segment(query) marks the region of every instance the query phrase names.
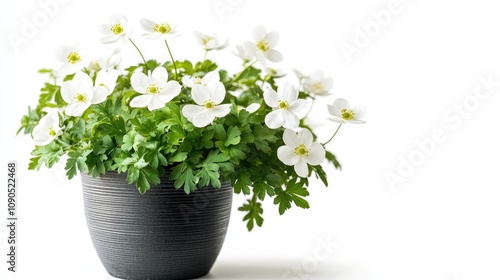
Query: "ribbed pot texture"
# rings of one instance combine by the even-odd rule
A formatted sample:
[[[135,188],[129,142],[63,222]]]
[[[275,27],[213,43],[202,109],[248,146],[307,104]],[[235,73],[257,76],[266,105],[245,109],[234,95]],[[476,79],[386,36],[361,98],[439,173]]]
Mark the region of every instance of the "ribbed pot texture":
[[[224,241],[230,216],[233,189],[228,183],[223,183],[220,189],[208,186],[186,195],[182,189],[176,190],[166,174],[161,179],[161,185],[153,186],[142,196],[133,185],[127,185],[126,174],[110,172],[105,175],[95,178],[82,173],[83,195],[87,224],[94,246],[103,265],[110,275],[124,279],[190,279],[200,277],[208,273],[216,260]]]

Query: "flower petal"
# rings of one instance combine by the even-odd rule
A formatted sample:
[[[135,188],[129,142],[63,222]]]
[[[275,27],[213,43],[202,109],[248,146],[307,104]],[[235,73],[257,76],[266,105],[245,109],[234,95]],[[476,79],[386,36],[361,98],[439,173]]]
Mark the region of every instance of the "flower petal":
[[[278,96],[282,97],[282,99],[286,101],[290,104],[297,100],[298,96],[298,92],[295,87],[291,84],[289,83],[285,83],[284,86],[280,87],[278,90]]]
[[[142,93],[146,93],[146,90],[149,85],[148,82],[148,76],[141,72],[134,72],[136,73],[132,74],[130,81],[131,81],[132,88],[137,92]]]
[[[256,55],[258,51],[258,50],[255,44],[251,42],[247,41],[243,43],[243,51],[247,53],[250,58],[250,59]],[[242,56],[239,57],[241,57],[244,59],[246,59]]]
[[[189,88],[193,87],[194,83],[194,82],[190,76],[186,75],[187,76],[183,76],[181,80],[182,84],[186,87]]]
[[[127,25],[128,23],[128,19],[124,16],[120,14],[113,14],[110,19],[110,23],[114,25],[114,24],[118,24]]]
[[[91,102],[93,104],[97,104],[101,103],[106,100],[106,99],[109,94],[110,93],[106,87],[102,86],[98,86],[93,90],[93,94]]]
[[[258,42],[264,39],[267,33],[265,27],[261,25],[259,25],[254,28],[252,33],[252,37],[254,41],[254,42]]]
[[[308,176],[309,171],[308,166],[305,160],[301,157],[298,163],[294,165],[294,169],[298,176],[302,177],[304,178]]]
[[[212,110],[212,112],[215,117],[223,117],[229,114],[231,109],[231,104],[223,104],[221,105],[215,106]]]
[[[257,103],[253,103],[251,104],[244,109],[250,113],[253,113],[260,109],[261,105],[262,104]]]
[[[215,104],[219,104],[224,100],[226,92],[225,89],[224,85],[220,82],[218,82],[212,87],[214,88],[209,88],[210,92],[210,100],[214,102]]]
[[[166,69],[164,67],[160,66],[153,70],[151,77],[153,77],[155,81],[159,86],[163,86],[168,80],[168,73]]]
[[[166,103],[166,100],[164,103],[162,96],[158,96],[160,95],[159,94],[151,96],[148,106],[148,110],[153,111],[164,107]],[[169,97],[165,98],[168,99],[168,98]]]
[[[304,145],[308,148],[310,148],[313,141],[313,137],[311,132],[307,129],[303,129],[297,134],[299,144],[303,144]]]
[[[363,120],[347,120],[344,122],[354,124],[363,124],[367,122]]]
[[[297,99],[289,104],[289,106],[288,110],[294,113],[298,113],[302,111],[306,108],[308,103],[307,100],[303,99]]]
[[[264,40],[268,43],[270,48],[274,48],[278,44],[279,38],[279,33],[275,31],[271,32],[266,35],[265,34]]]
[[[291,147],[294,148],[300,145],[301,144],[299,140],[298,136],[296,132],[290,129],[286,129],[283,134],[283,140],[285,144],[286,145]]]
[[[350,107],[349,103],[346,99],[340,98],[339,98],[334,101],[333,106],[334,107],[333,109],[336,114],[334,115],[340,116],[342,110],[345,109],[350,109]]]
[[[304,157],[305,161],[309,164],[313,165],[318,165],[322,163],[324,161],[325,157],[325,150],[323,146],[321,144],[317,143],[312,143],[311,147],[310,145],[310,150],[307,156]]]
[[[199,114],[204,110],[205,110],[204,106],[203,106],[188,104],[189,105],[185,105],[182,110],[182,113],[188,120],[192,121],[192,120],[195,116]]]
[[[148,106],[149,102],[150,104],[150,100],[152,97],[152,95],[147,94],[145,95],[140,95],[133,98],[130,102],[130,106],[136,108],[140,108]]]
[[[68,82],[64,82],[61,86],[61,96],[66,103],[71,104],[75,102],[74,98],[76,95],[77,90],[73,83],[70,81],[66,81]]]
[[[264,53],[264,55],[269,61],[274,62],[281,62],[283,59],[283,55],[278,51],[273,49],[269,49],[268,51]]]
[[[67,107],[66,108],[65,113],[69,116],[73,116],[78,117],[82,115],[85,111],[91,104],[90,102],[86,102],[84,103],[75,103],[71,104]]]
[[[366,115],[367,109],[366,107],[362,105],[359,105],[352,108],[352,110],[355,116],[355,120],[359,120],[363,119]]]
[[[264,91],[264,100],[267,105],[273,108],[279,107],[278,106],[278,102],[279,98],[277,93],[271,88],[266,88]]]
[[[284,122],[283,116],[282,112],[284,111],[282,110],[274,110],[266,115],[265,119],[265,123],[268,127],[272,129],[276,129],[282,126]]]
[[[74,51],[74,49],[73,47],[65,46],[60,46],[56,48],[55,55],[56,59],[64,63],[68,63],[68,56],[70,53],[70,52]]]
[[[192,97],[196,104],[200,105],[204,105],[204,102],[210,99],[210,92],[208,88],[204,86],[197,84],[195,84],[192,88],[191,93]]]
[[[280,161],[284,163],[286,165],[291,166],[297,164],[300,160],[300,156],[298,156],[295,152],[294,148],[287,146],[280,146],[277,151],[277,155]]]
[[[143,29],[148,32],[154,32],[153,29],[156,24],[156,23],[148,19],[143,18],[140,20],[140,24]]]
[[[276,110],[278,111],[282,111],[283,120],[283,124],[281,125],[285,128],[290,129],[296,129],[299,125],[299,118],[293,113],[287,110]]]
[[[220,77],[218,69],[205,74],[205,76],[201,79],[201,83],[204,85],[210,86],[215,84],[220,81]]]
[[[204,110],[192,118],[192,122],[194,126],[199,127],[204,127],[211,123],[212,123],[215,118],[215,117],[211,111],[212,110]]]
[[[346,121],[345,120],[341,118],[336,116],[332,116],[332,117],[327,118],[328,120],[342,124],[346,123]]]
[[[167,102],[178,95],[181,91],[182,87],[177,81],[168,81],[162,89],[159,95],[163,96],[167,96],[171,97],[170,100],[164,102]]]

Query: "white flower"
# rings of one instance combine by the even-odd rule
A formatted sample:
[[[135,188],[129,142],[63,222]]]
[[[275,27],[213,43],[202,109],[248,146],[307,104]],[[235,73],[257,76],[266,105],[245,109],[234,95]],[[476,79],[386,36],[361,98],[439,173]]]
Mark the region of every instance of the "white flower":
[[[202,46],[204,50],[208,51],[213,50],[220,50],[226,48],[228,45],[228,40],[225,40],[224,43],[220,43],[216,35],[210,35],[202,33],[198,31],[195,31],[194,34],[195,37],[197,42]]]
[[[73,74],[79,71],[85,67],[85,61],[78,43],[73,46],[60,46],[57,48],[55,53],[56,59],[63,63],[58,72],[63,77],[67,75]]]
[[[184,106],[182,110],[183,115],[197,127],[204,127],[213,122],[216,117],[223,117],[230,113],[231,104],[226,104],[218,105],[224,100],[226,91],[222,83],[218,81],[215,86],[207,87],[200,85],[194,85],[191,92],[193,99],[197,105],[193,105],[189,104]]]
[[[94,91],[98,89],[95,87],[104,87],[108,90],[106,96],[103,95],[99,96],[94,96],[93,103],[93,104],[97,104],[103,102],[114,90],[119,73],[117,70],[113,69],[108,69],[110,70],[102,70],[98,72],[95,81]]]
[[[361,124],[367,122],[361,119],[365,117],[366,113],[366,107],[362,105],[359,105],[351,109],[348,101],[342,98],[338,98],[332,105],[328,105],[328,111],[332,116],[329,120],[343,124],[344,123]]]
[[[299,123],[298,113],[307,107],[307,101],[302,99],[298,99],[298,92],[293,85],[287,83],[278,89],[278,93],[271,88],[267,88],[264,92],[264,100],[267,105],[273,108],[273,111],[267,114],[265,118],[265,123],[269,128],[274,129],[281,127],[290,129],[294,129],[298,127]]]
[[[100,40],[100,42],[106,44],[113,43],[119,41],[123,41],[127,39],[131,32],[128,25],[128,19],[120,14],[114,14],[110,19],[109,24],[103,24],[99,26],[99,31],[103,36]]]
[[[115,53],[114,51],[112,55],[107,58],[103,57],[100,57],[91,61],[88,66],[89,69],[95,71],[105,70],[117,67],[120,63],[122,59],[122,57],[119,51],[115,49]]]
[[[178,95],[181,90],[181,85],[176,81],[168,81],[168,71],[162,66],[158,67],[148,76],[141,72],[136,72],[131,77],[131,85],[136,92],[141,93],[141,95],[135,97],[131,100],[130,105],[132,107],[145,107],[147,106],[150,111],[162,108],[168,102]]]
[[[278,158],[286,165],[290,166],[294,166],[294,169],[298,176],[303,177],[307,177],[309,172],[308,165],[319,165],[325,160],[325,149],[321,144],[313,142],[313,137],[310,131],[306,129],[302,129],[300,132],[296,133],[292,130],[286,129],[283,135],[284,146],[279,147],[277,151]]]
[[[234,54],[242,59],[245,63],[251,60],[252,59],[252,55],[249,54],[243,45],[237,45],[236,48],[236,52],[233,52],[233,54]]]
[[[300,81],[301,80],[306,79],[308,76],[301,72],[300,70],[296,69],[292,69],[294,73]]]
[[[32,133],[35,145],[42,146],[48,144],[56,138],[61,134],[61,129],[59,126],[59,118],[58,113],[54,111],[49,113],[41,118],[37,126],[35,126]]]
[[[86,74],[82,72],[77,72],[71,81],[68,81],[62,84],[61,89],[61,95],[63,99],[68,105],[65,110],[66,114],[70,116],[81,116],[91,104],[98,104],[105,100],[108,95],[108,90],[106,87],[97,85],[94,88],[91,78]]]
[[[146,31],[142,36],[147,39],[153,40],[162,39],[167,39],[176,37],[181,35],[179,31],[176,27],[169,24],[165,22],[157,23],[148,19],[140,19],[140,26]]]
[[[181,78],[182,83],[185,87],[192,88],[195,84],[201,85],[207,87],[211,87],[216,85],[220,80],[220,78],[218,70],[214,70],[205,74],[206,75],[202,78],[198,77],[194,77],[187,75],[183,76],[182,80]]]
[[[282,54],[274,49],[279,41],[279,34],[275,31],[268,33],[263,26],[259,25],[260,26],[255,27],[252,34],[254,43],[248,41],[244,43],[245,49],[251,56],[255,56],[261,64],[265,67],[267,66],[266,59],[272,62],[280,62],[283,58]]]
[[[282,69],[266,68],[265,70],[269,76],[276,78],[280,78],[285,76],[286,74]]]
[[[333,83],[333,78],[329,77],[324,77],[324,74],[322,70],[318,70],[305,78],[303,86],[305,91],[312,93],[319,96],[326,96],[331,94],[330,90],[331,90]]]

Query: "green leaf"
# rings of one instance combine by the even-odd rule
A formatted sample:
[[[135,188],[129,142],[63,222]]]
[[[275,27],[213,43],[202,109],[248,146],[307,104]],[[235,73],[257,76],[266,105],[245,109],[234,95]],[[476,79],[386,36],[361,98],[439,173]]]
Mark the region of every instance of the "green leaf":
[[[265,127],[260,124],[256,124],[253,132],[254,136],[254,140],[255,146],[257,149],[265,153],[269,154],[271,151],[270,144],[275,144],[278,139],[279,138],[275,136],[275,133],[266,127]]]
[[[183,187],[186,194],[188,194],[197,189],[198,178],[194,174],[193,169],[186,163],[188,162],[184,162],[172,168],[172,172],[170,176],[171,180],[175,180],[174,184],[175,188],[179,189]]]
[[[68,153],[68,158],[66,163],[65,170],[67,170],[66,174],[70,180],[71,179],[77,174],[77,169],[81,171],[82,172],[86,172],[88,171],[88,167],[86,163],[87,157],[87,156],[90,152],[91,151],[87,151],[83,153],[81,152],[76,151],[72,151]]]
[[[341,166],[339,162],[337,160],[334,154],[328,151],[327,150],[325,155],[327,160],[333,164],[335,168],[341,170]]]
[[[241,136],[241,131],[236,127],[230,126],[232,127],[229,127],[224,145],[227,147],[231,145],[235,145],[239,144],[241,139],[240,134]]]
[[[283,215],[285,211],[291,208],[291,204],[292,202],[297,206],[301,208],[309,208],[309,203],[303,198],[309,195],[309,193],[305,187],[304,188],[305,182],[304,180],[300,180],[296,182],[292,180],[287,183],[285,190],[279,188],[275,189],[276,193],[276,196],[274,200],[274,204],[279,204],[279,211],[280,215]]]
[[[138,135],[135,131],[131,131],[124,136],[123,140],[123,144],[121,145],[121,149],[125,151],[129,151],[133,149],[136,151],[138,150],[138,146],[143,142],[144,142],[145,138],[139,134]]]
[[[233,184],[234,191],[238,194],[242,192],[246,195],[249,195],[251,191],[250,187],[252,184],[251,178],[250,174],[247,171],[243,170],[238,174],[237,178]]]
[[[244,215],[243,221],[247,221],[247,227],[248,231],[251,231],[254,227],[255,223],[257,226],[261,227],[263,223],[263,219],[262,217],[263,211],[261,203],[256,201],[256,196],[254,195],[252,199],[247,200],[247,203],[246,203],[238,209],[239,211],[248,212],[245,216]]]

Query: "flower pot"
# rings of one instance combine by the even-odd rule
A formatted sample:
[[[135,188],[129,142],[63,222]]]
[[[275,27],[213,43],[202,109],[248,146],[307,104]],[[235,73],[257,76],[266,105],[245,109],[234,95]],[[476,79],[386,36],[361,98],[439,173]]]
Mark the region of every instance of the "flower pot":
[[[127,184],[126,174],[111,172],[96,178],[82,173],[83,195],[87,224],[94,246],[101,261],[108,273],[114,277],[126,279],[188,279],[200,277],[208,273],[213,265],[220,251],[225,238],[230,215],[233,191],[229,183],[223,183],[220,189],[208,186],[186,195],[182,189],[175,189],[172,181],[168,179],[168,172],[161,178],[161,185],[152,186],[145,194],[141,195],[134,186]]]

